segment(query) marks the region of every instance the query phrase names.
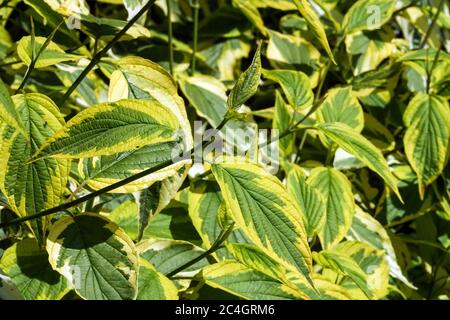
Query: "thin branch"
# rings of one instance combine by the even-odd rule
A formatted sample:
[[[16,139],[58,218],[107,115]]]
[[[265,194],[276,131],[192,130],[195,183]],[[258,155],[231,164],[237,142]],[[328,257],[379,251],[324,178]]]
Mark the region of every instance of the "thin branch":
[[[169,65],[170,73],[173,77],[174,52],[173,54],[173,34],[171,16],[172,11],[171,8],[171,0],[166,0],[167,8],[168,27],[169,53]]]
[[[437,65],[441,51],[441,49],[439,48],[435,55],[431,68],[428,68],[428,54],[427,57],[427,71],[426,69],[427,76],[427,93],[430,94],[431,88],[431,83],[432,79],[431,79],[433,71]]]
[[[63,106],[71,95],[76,89],[92,69],[95,67],[102,57],[104,57],[107,53],[120,39],[138,20],[154,3],[157,0],[149,0],[146,5],[142,7],[140,11],[130,20],[128,22],[115,36],[104,48],[96,53],[90,62],[81,73],[66,92],[61,101],[60,107]]]
[[[423,39],[419,47],[419,49],[425,48],[424,47],[426,43],[427,43],[430,36],[440,14],[443,8],[444,2],[444,0],[441,0],[438,6],[436,13],[435,13]]]
[[[206,251],[202,254],[195,258],[189,261],[173,271],[172,271],[165,275],[169,278],[169,279],[198,262],[207,257],[219,249],[221,246],[227,239],[233,230],[234,224],[234,222],[229,225],[227,229],[221,231],[220,235],[218,237],[211,247]]]
[[[194,8],[194,20],[193,41],[193,50],[191,63],[190,74],[192,77],[195,73],[196,67],[196,58],[198,42],[198,30],[199,14],[199,10],[200,6],[199,5],[198,0],[194,0],[193,6]]]
[[[25,86],[28,81],[32,71],[33,71],[38,60],[40,56],[50,43],[54,37],[57,31],[62,24],[63,22],[61,21],[47,38],[43,44],[40,48],[37,54],[35,52],[35,43],[36,45],[35,39],[34,24],[32,19],[31,18],[32,32],[32,55],[30,64],[22,81],[19,87],[16,91],[16,93],[20,92]]]

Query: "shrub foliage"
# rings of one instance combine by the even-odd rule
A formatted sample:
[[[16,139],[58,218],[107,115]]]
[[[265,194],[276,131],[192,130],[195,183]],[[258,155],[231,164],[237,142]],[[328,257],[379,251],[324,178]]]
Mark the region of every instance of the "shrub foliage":
[[[2,0],[0,10],[0,299],[448,299],[450,294],[450,172],[449,168],[450,98],[450,3],[446,0],[231,0]]]

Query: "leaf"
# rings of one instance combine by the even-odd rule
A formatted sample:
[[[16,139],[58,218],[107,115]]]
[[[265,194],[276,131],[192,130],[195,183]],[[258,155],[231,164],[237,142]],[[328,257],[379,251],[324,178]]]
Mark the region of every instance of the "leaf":
[[[67,26],[66,23],[61,24],[61,22],[65,22],[64,17],[60,14],[56,12],[43,0],[24,0],[25,3],[31,8],[36,11],[39,16],[33,15],[36,20],[40,17],[42,18],[42,24],[49,26],[52,30],[59,26],[56,37],[61,37],[68,45],[77,47],[81,45],[79,38],[79,33],[73,30],[68,28],[73,26],[69,22]]]
[[[198,257],[206,251],[186,241],[162,239],[153,238],[144,241],[138,244],[137,248],[140,256],[152,264],[158,272],[165,274],[169,274],[185,264],[185,263]],[[203,267],[209,264],[208,259],[204,258],[176,275],[181,276],[185,276],[194,275]]]
[[[157,271],[151,264],[144,259],[141,258],[139,263],[138,290],[137,300],[178,300],[178,290],[174,283],[162,274]]]
[[[293,113],[294,111],[291,106],[286,103],[281,95],[278,90],[275,93],[275,111],[273,119],[273,123],[272,127],[277,130],[281,133],[289,130],[293,119]],[[289,135],[279,140],[279,147],[284,155],[289,155],[293,152],[295,140],[293,135]]]
[[[224,119],[227,113],[228,108],[227,103],[226,87],[222,83],[212,76],[201,75],[197,75],[192,77],[180,76],[179,82],[181,89],[186,97],[193,106],[199,116],[206,119],[213,128],[217,128]],[[228,120],[223,129],[219,134],[223,140],[236,146],[241,150],[248,150],[248,144],[242,137],[243,132],[251,136],[255,135],[254,129],[245,121],[237,119],[238,120]]]
[[[222,83],[222,82],[211,76],[201,75],[197,75],[192,77],[185,77],[181,76],[179,81],[181,90],[195,109],[198,115],[208,120],[208,121],[213,127],[217,127],[224,118],[227,111],[227,103],[226,88]]]
[[[232,81],[236,79],[235,71],[240,65],[241,60],[248,57],[251,47],[245,40],[237,38],[230,38],[208,47],[207,49],[201,51],[201,53],[204,57],[205,61],[213,70],[217,70],[218,74],[217,78],[222,81]],[[199,74],[194,75],[199,77]]]
[[[390,58],[394,53],[397,48],[393,42],[394,34],[391,30],[381,30],[383,29],[370,32],[357,32],[346,37],[345,41],[348,52],[354,56],[358,56],[356,65],[353,72],[355,76],[360,75],[369,71],[376,70],[379,65],[386,59]]]
[[[123,0],[123,3],[128,13],[128,17],[127,19],[128,21],[132,19],[142,8],[147,2],[144,0]]]
[[[220,187],[226,204],[232,217],[236,224],[257,247],[264,251],[267,255],[280,263],[287,269],[310,279],[311,258],[305,230],[302,219],[303,214],[277,178],[270,175],[256,165],[243,163],[231,164],[222,163],[212,165],[212,171]]]
[[[386,152],[387,151],[392,151],[395,147],[395,141],[394,137],[388,129],[373,116],[367,113],[364,113],[364,128],[362,134],[375,146],[382,151]]]
[[[111,75],[109,90],[109,101],[113,102],[124,99],[156,100],[172,111],[179,122],[184,134],[184,141],[186,149],[192,148],[192,141],[191,130],[183,99],[178,95],[178,91],[176,83],[166,70],[159,65],[149,60],[138,57],[128,56],[117,61],[118,69],[114,71]]]
[[[412,99],[404,113],[403,118],[405,125],[407,129],[404,136],[405,153],[408,160],[418,177],[419,191],[422,199],[424,197],[425,187],[433,182],[442,172],[446,164],[450,134],[450,112],[449,105],[447,100],[438,96],[423,93],[417,95]]]
[[[301,168],[297,166],[293,166],[288,170],[287,177],[287,186],[288,192],[290,192],[293,198],[301,209],[301,211],[305,213],[304,218],[304,222],[307,233],[309,237],[313,236],[320,230],[321,230],[325,221],[327,211],[326,204],[320,192],[306,183],[306,179]]]
[[[16,128],[20,131],[26,136],[26,133],[24,128],[24,124],[19,120],[20,118],[18,113],[9,93],[8,89],[1,78],[0,80],[0,119],[7,124],[14,128]]]
[[[301,14],[306,21],[309,27],[309,29],[318,40],[326,51],[333,63],[337,64],[329,44],[323,25],[310,4],[307,0],[293,0],[298,9]]]
[[[396,3],[395,1],[385,0],[358,0],[348,11],[345,15],[343,22],[343,29],[346,34],[348,34],[364,30],[373,30],[380,29],[382,25],[389,21],[394,11]]]
[[[313,257],[315,261],[324,267],[329,268],[341,275],[347,276],[354,281],[357,285],[364,293],[370,300],[373,296],[368,286],[367,275],[355,261],[351,258],[342,253],[335,251],[329,250],[325,250],[318,253],[313,251]]]
[[[8,199],[8,204],[20,217],[24,217],[35,214],[58,205],[62,202],[69,174],[70,161],[63,159],[41,159],[31,163],[27,162],[31,157],[44,143],[50,137],[64,126],[64,120],[58,108],[51,99],[41,94],[33,93],[34,94],[17,95],[12,97],[16,110],[20,117],[20,121],[26,125],[26,135],[6,124],[0,124],[0,160],[0,189]],[[50,217],[45,217],[27,222],[38,241],[42,242]]]
[[[64,276],[73,286],[78,295],[89,300],[121,300],[134,299],[136,295],[138,264],[138,256],[134,244],[127,234],[115,224],[96,214],[86,213],[71,217],[66,217],[59,220],[51,227],[47,242],[47,250],[49,254],[49,260],[52,267]]]
[[[267,31],[265,27],[264,22],[256,7],[253,5],[251,1],[245,0],[233,0],[232,2],[233,6],[241,10],[244,14],[257,28],[265,37],[267,35]]]
[[[188,198],[189,210],[189,215],[195,228],[203,241],[203,246],[206,250],[210,248],[221,233],[222,229],[219,222],[221,210],[223,210],[223,198],[219,187],[215,181],[203,181],[202,183],[198,183],[190,187]],[[243,233],[240,229],[234,229],[228,237],[226,242],[233,243],[250,243]],[[222,258],[230,257],[230,254],[224,249],[218,249],[213,255]]]
[[[262,273],[247,267],[239,263],[231,261],[225,261],[208,266],[203,269],[202,276],[206,283],[211,286],[225,291],[235,295],[243,299],[254,300],[281,300],[304,299],[305,297],[301,293],[286,286]]]
[[[397,186],[397,181],[390,171],[386,161],[380,151],[371,143],[365,138],[346,125],[339,123],[325,123],[317,126],[316,128],[320,130],[323,134],[347,152],[353,155],[378,174],[397,195],[401,201],[401,196],[399,193]]]
[[[76,55],[66,53],[55,43],[51,41],[41,53],[36,61],[35,68],[42,68],[54,65],[58,63],[80,59],[80,57]],[[18,42],[17,47],[17,52],[20,59],[28,66],[30,66],[32,60],[33,54],[33,47],[32,43],[31,36],[25,36]],[[34,50],[35,54],[40,51],[47,39],[44,37],[34,37]]]
[[[13,282],[12,279],[7,276],[0,270],[0,299],[5,300],[24,300],[24,298],[17,287],[16,286]]]
[[[178,143],[174,142],[163,142],[144,146],[139,149],[135,149],[108,156],[81,159],[79,163],[78,170],[80,176],[87,185],[95,190],[100,189],[124,179],[142,171],[159,165],[164,162],[169,161],[179,149]],[[174,163],[156,172],[141,178],[124,186],[118,188],[111,191],[111,193],[127,193],[139,191],[149,187],[156,182],[171,178],[177,177],[179,172],[187,172],[186,166],[191,162],[189,159]]]
[[[68,122],[64,128],[56,133],[41,147],[40,152],[35,156],[46,157],[69,158],[77,158],[110,155],[120,152],[138,149],[146,145],[151,145],[159,143],[177,141],[177,132],[179,124],[174,114],[166,107],[155,101],[133,100],[121,100],[116,102],[100,104],[89,108],[79,113]]]
[[[48,261],[48,255],[46,251],[41,249],[35,239],[27,238],[16,243],[5,251],[0,261],[0,268],[4,270],[25,299],[30,300],[60,300],[70,289],[66,281],[58,272],[54,271]]]
[[[353,259],[365,273],[367,277],[367,288],[372,294],[374,298],[379,299],[386,297],[389,292],[388,288],[389,282],[389,270],[388,265],[384,258],[384,251],[375,249],[367,244],[356,241],[347,241],[337,245],[334,249],[336,252],[341,253]],[[341,285],[349,291],[354,291],[354,284],[344,280]],[[361,300],[364,294],[360,294]],[[358,295],[355,291],[354,296]]]
[[[44,0],[44,2],[48,4],[52,9],[59,13],[63,15],[69,16],[73,14],[80,13],[89,14],[89,7],[85,1],[86,0]]]
[[[251,64],[246,71],[243,72],[239,77],[231,91],[228,97],[227,103],[229,110],[235,110],[240,107],[257,92],[257,89],[259,85],[261,74],[261,42],[257,49]]]
[[[82,14],[80,15],[76,15],[76,17],[79,21],[79,25],[81,30],[93,38],[101,38],[105,41],[110,41],[120,30],[124,28],[127,22],[122,20],[107,18],[101,18],[91,15]],[[121,41],[141,38],[150,38],[151,35],[150,30],[138,24],[133,24],[127,31],[125,35],[120,38]]]
[[[135,194],[136,199],[139,204],[139,215],[138,236],[137,241],[141,240],[150,221],[154,219],[170,202],[176,195],[179,188],[180,188],[188,173],[188,169],[181,167],[176,173],[152,185],[138,194],[138,196]]]
[[[364,127],[364,119],[363,110],[358,100],[352,92],[351,87],[344,87],[342,88],[335,88],[328,91],[325,99],[319,108],[317,114],[317,119],[319,123],[330,123],[337,122],[346,124],[356,132],[360,133]]]
[[[314,96],[309,79],[303,72],[291,70],[265,70],[264,68],[263,73],[264,77],[279,83],[283,91],[286,96],[289,103],[294,109],[299,110],[307,108],[312,106],[314,100]]]
[[[322,227],[317,231],[322,245],[325,249],[331,248],[342,240],[345,236],[351,225],[355,209],[354,201],[350,183],[344,174],[332,168],[319,167],[312,170],[307,182],[310,187],[316,190],[322,196],[326,209],[326,217]]]
[[[269,42],[267,48],[267,58],[274,69],[292,69],[301,71],[310,77],[311,86],[314,88],[318,85],[319,79],[319,74],[318,70],[320,67],[320,53],[317,49],[304,39],[298,36],[286,35],[275,31],[269,30]]]
[[[411,288],[416,289],[412,283],[405,277],[397,261],[397,258],[389,236],[387,232],[379,222],[369,214],[357,207],[355,215],[353,219],[352,225],[346,237],[351,240],[357,240],[366,243],[379,250],[384,250],[385,254],[384,257],[389,266],[390,275],[398,279]]]

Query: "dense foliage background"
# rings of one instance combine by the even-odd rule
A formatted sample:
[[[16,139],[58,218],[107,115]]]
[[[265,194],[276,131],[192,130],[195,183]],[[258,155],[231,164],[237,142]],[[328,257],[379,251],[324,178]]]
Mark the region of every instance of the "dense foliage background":
[[[450,3],[446,0],[232,0],[157,0],[2,0],[0,8],[0,299],[448,299],[450,294],[450,171],[448,166],[450,127]],[[211,139],[200,135],[202,130],[220,127],[228,149],[239,151],[241,163],[207,152],[192,165],[191,156],[193,146],[207,147]],[[267,128],[272,138],[279,141],[277,152],[271,154],[255,132]],[[177,162],[172,159],[182,150],[189,156]]]

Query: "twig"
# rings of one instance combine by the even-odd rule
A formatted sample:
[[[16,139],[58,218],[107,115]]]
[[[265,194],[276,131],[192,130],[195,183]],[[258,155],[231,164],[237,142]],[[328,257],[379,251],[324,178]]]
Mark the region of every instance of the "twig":
[[[195,258],[189,261],[178,268],[172,271],[165,275],[169,278],[173,278],[172,277],[186,269],[210,255],[220,248],[221,246],[227,239],[233,230],[234,224],[234,222],[229,225],[227,229],[221,231],[221,232],[216,240],[210,248],[202,254]]]
[[[196,67],[196,57],[198,41],[198,30],[199,10],[199,5],[198,0],[194,0],[193,6],[194,8],[194,20],[193,41],[193,50],[191,63],[190,74],[192,77],[195,73]]]
[[[171,16],[172,11],[171,8],[171,0],[166,0],[167,8],[168,27],[169,49],[169,63],[170,73],[173,77],[173,66],[174,62],[173,49],[173,34]]]
[[[81,73],[66,92],[61,101],[60,107],[63,106],[71,95],[84,79],[88,74],[96,65],[100,60],[115,44],[128,30],[131,26],[135,24],[138,19],[153,5],[156,0],[149,0],[146,5],[142,7],[140,11],[130,20],[102,50],[96,53],[90,62]]]
[[[428,41],[429,37],[431,36],[432,30],[434,27],[436,23],[441,11],[442,11],[444,3],[444,0],[441,0],[438,6],[436,13],[435,13],[423,39],[419,47],[419,49],[422,49]]]

